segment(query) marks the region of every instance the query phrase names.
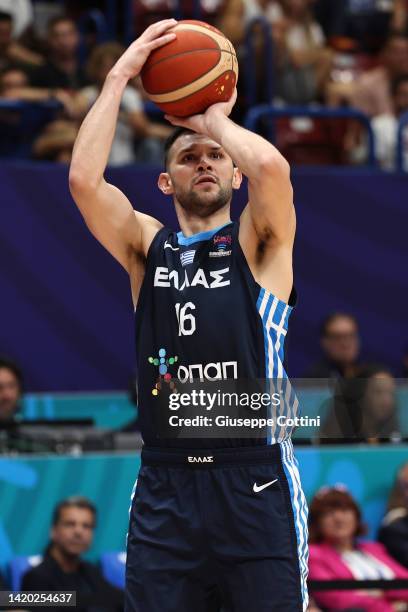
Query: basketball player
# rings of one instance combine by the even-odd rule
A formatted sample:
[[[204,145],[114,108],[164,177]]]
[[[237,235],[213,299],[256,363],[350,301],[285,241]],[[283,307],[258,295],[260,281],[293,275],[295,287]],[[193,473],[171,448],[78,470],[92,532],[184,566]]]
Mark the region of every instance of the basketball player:
[[[90,231],[129,273],[136,314],[136,337],[140,422],[145,445],[142,452],[142,464],[132,504],[128,538],[126,612],[207,612],[214,609],[211,595],[217,592],[225,612],[298,612],[307,608],[307,510],[288,427],[273,427],[262,438],[160,439],[155,428],[154,403],[171,376],[177,381],[187,377],[287,379],[283,364],[283,347],[290,313],[294,304],[292,253],[295,230],[295,218],[288,164],[272,144],[233,123],[228,117],[236,99],[212,105],[205,113],[184,120],[168,119],[179,127],[167,144],[165,169],[158,178],[158,188],[173,200],[181,231],[177,233],[150,216],[136,211],[123,193],[105,181],[104,174],[115,129],[122,94],[129,80],[139,74],[150,51],[174,39],[168,31],[177,22],[168,19],[152,25],[125,52],[108,76],[100,96],[85,119],[76,141],[70,172],[70,189]],[[232,191],[241,187],[242,174],[248,178],[249,201],[238,222],[229,220]]]

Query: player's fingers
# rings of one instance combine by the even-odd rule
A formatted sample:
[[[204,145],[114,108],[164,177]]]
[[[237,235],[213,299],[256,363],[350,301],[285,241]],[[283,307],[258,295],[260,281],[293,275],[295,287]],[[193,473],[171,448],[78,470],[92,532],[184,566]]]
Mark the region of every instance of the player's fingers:
[[[188,127],[188,122],[187,120],[183,120],[182,118],[169,115],[165,114],[165,119],[171,123],[173,125],[179,127]]]
[[[170,42],[176,38],[176,34],[174,33],[168,33],[147,43],[146,44],[146,48],[150,51],[157,48],[162,46]]]
[[[174,19],[166,19],[153,24],[146,29],[142,36],[146,40],[152,40],[160,35],[170,28],[176,26],[178,22]]]

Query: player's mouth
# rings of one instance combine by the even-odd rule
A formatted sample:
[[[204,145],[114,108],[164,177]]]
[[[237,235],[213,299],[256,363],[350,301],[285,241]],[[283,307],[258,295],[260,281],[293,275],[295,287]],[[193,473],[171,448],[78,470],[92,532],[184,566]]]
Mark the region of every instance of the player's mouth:
[[[194,185],[202,185],[207,186],[213,184],[217,184],[217,180],[211,175],[205,174],[207,175],[202,175],[195,181]]]

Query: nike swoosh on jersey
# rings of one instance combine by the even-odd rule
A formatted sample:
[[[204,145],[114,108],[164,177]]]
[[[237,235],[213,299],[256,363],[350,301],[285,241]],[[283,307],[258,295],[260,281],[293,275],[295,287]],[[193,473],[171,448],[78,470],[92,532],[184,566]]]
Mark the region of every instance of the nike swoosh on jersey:
[[[178,251],[179,249],[179,247],[174,247],[170,244],[166,240],[164,244],[164,249],[169,248],[174,251]]]
[[[278,481],[277,477],[275,480],[269,482],[259,486],[258,486],[255,482],[253,486],[253,490],[256,494],[257,493],[268,487]]]

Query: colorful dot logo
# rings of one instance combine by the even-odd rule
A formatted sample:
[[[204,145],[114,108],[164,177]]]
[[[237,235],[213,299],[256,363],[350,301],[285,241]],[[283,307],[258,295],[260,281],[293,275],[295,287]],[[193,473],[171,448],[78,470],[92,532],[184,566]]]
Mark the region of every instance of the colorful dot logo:
[[[163,382],[169,385],[171,390],[175,390],[176,388],[175,384],[172,378],[172,374],[168,371],[168,367],[174,364],[178,361],[178,356],[166,357],[166,351],[164,348],[160,348],[158,354],[158,358],[150,357],[148,359],[149,363],[159,368],[159,375],[156,382],[155,386],[152,390],[152,395],[157,396],[161,390]]]

